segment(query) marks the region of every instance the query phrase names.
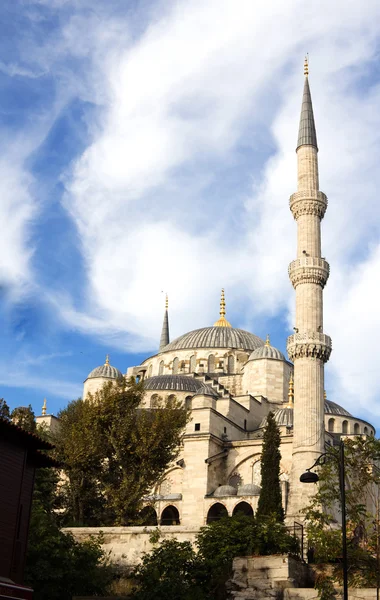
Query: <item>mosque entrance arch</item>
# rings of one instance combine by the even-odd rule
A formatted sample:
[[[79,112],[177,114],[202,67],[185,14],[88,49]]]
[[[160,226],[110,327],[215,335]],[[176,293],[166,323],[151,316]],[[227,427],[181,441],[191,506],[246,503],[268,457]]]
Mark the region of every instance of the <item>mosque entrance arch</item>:
[[[240,502],[234,507],[232,515],[234,516],[238,514],[244,514],[242,515],[253,517],[254,513],[252,508],[250,504],[244,501]]]
[[[160,523],[162,526],[167,525],[165,526],[179,525],[180,523],[179,513],[178,509],[174,506],[172,505],[168,505],[163,511],[161,515],[161,523]]]
[[[219,520],[224,517],[229,515],[226,508],[223,504],[219,503],[214,503],[210,508],[207,515],[207,521],[206,519],[207,524],[211,523],[211,522]]]

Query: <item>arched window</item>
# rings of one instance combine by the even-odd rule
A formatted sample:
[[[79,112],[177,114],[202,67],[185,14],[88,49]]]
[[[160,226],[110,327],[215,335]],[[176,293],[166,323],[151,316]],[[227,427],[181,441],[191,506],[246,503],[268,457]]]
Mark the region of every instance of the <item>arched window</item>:
[[[230,374],[234,373],[235,368],[235,364],[234,357],[232,356],[228,356],[228,373]]]
[[[239,473],[235,472],[230,477],[228,481],[228,485],[232,486],[237,488],[238,487],[242,485],[243,483],[241,475]]]
[[[214,503],[210,508],[207,515],[207,524],[211,523],[211,522],[219,520],[225,516],[228,516],[228,513],[226,507],[220,503]]]
[[[214,373],[215,371],[215,356],[211,354],[208,358],[208,373]]]
[[[189,372],[192,373],[194,373],[196,369],[196,360],[195,355],[192,355],[190,358]]]
[[[145,506],[140,512],[139,516],[141,521],[141,525],[146,526],[157,526],[158,524],[157,518],[157,514],[155,510],[152,506]]]
[[[164,360],[160,361],[159,366],[159,373],[157,374],[161,375],[163,374],[164,368],[164,361],[162,361]]]
[[[358,423],[355,423],[354,426],[354,434],[359,434],[360,432],[360,427]]]
[[[177,399],[176,398],[175,394],[170,394],[167,398],[167,399],[169,402],[173,402]]]
[[[151,397],[151,402],[150,404],[151,408],[156,408],[158,406],[159,400],[159,395],[157,394],[153,394]]]
[[[178,372],[178,367],[179,361],[178,357],[176,357],[173,359],[172,370],[173,375],[177,374]]]
[[[178,509],[174,506],[170,505],[165,508],[161,515],[161,525],[171,526],[172,525],[179,525],[180,523],[179,514]]]
[[[330,418],[328,422],[328,431],[330,432],[334,432],[335,426],[335,419],[331,418]]]
[[[251,505],[244,501],[242,501],[235,506],[233,512],[233,516],[237,514],[244,514],[242,515],[253,517],[253,510],[251,506]]]
[[[364,434],[368,435],[368,429],[365,425],[364,430]]]
[[[192,405],[192,396],[187,396],[185,399],[185,408],[187,409],[191,409]]]
[[[186,369],[186,363],[185,361],[181,361],[180,366],[180,371],[181,373],[185,373]]]
[[[348,432],[348,421],[346,420],[345,419],[342,423],[342,433],[347,434]]]
[[[154,365],[150,364],[148,370],[148,377],[151,377],[152,375],[153,366]]]

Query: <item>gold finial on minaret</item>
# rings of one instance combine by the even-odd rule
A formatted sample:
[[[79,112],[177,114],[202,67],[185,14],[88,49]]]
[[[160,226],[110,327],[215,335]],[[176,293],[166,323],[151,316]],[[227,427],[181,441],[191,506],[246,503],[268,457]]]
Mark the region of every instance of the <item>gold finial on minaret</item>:
[[[42,416],[45,416],[46,414],[47,406],[47,402],[45,397],[44,399],[42,409]]]
[[[324,392],[324,400],[327,400],[327,393],[325,389]]]
[[[109,366],[110,362],[109,361],[109,354],[107,354],[106,357],[105,365]]]
[[[224,293],[224,289],[221,290],[220,311],[220,316],[219,320],[214,323],[214,326],[219,327],[231,327],[231,325],[225,318],[226,311],[225,308],[226,306]]]
[[[165,308],[167,311],[168,309],[168,294],[166,293]]]
[[[289,381],[288,400],[288,406],[289,408],[293,408],[294,402],[294,384],[293,375],[291,374]]]
[[[267,334],[266,339],[265,346],[269,347],[270,345],[270,338],[269,334]]]
[[[308,53],[305,57],[304,64],[304,75],[307,77],[309,73],[309,64]]]

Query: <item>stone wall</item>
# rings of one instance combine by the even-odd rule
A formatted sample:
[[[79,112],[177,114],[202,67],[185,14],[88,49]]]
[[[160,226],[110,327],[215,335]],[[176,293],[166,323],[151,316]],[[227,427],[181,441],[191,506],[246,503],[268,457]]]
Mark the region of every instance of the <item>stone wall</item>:
[[[121,566],[127,568],[132,568],[140,561],[143,552],[150,552],[153,546],[149,540],[150,535],[158,529],[155,527],[76,527],[63,529],[64,532],[71,532],[76,540],[82,542],[89,538],[92,535],[97,535],[102,532],[104,539],[103,549],[107,552],[110,552],[110,557],[112,561]],[[196,535],[200,529],[191,528],[182,526],[163,526],[159,528],[161,535],[160,540],[176,538],[179,542],[188,541],[194,544]]]

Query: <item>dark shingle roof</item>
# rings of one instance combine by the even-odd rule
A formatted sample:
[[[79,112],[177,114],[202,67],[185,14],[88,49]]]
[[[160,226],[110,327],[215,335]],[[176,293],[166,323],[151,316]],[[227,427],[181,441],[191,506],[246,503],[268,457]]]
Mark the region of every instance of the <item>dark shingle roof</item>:
[[[169,390],[190,392],[194,394],[203,394],[218,397],[218,395],[211,387],[206,385],[190,376],[172,375],[160,375],[158,376],[154,376],[144,380],[143,385],[146,390]]]
[[[318,151],[316,132],[313,111],[312,103],[308,79],[306,76],[305,80],[302,103],[298,138],[297,149],[303,145],[309,145],[314,146]]]
[[[217,327],[213,326],[194,330],[179,337],[163,348],[160,352],[165,352],[175,350],[203,348],[225,348],[242,349],[248,351],[252,351],[265,344],[263,340],[257,336],[249,332],[243,330],[230,327]]]

